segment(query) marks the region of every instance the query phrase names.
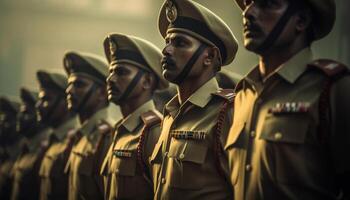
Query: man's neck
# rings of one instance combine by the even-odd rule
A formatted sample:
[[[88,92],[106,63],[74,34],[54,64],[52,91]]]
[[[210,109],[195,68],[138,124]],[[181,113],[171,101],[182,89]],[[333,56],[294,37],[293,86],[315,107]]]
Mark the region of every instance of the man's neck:
[[[65,115],[60,118],[60,120],[55,121],[52,125],[52,127],[57,128],[63,124],[67,121],[68,121],[71,116],[71,114],[67,111]]]
[[[79,112],[79,116],[81,124],[85,123],[85,121],[86,121],[90,118],[97,112],[107,106],[108,105],[104,102],[105,103],[101,103],[97,105],[90,109],[83,109],[83,111]]]
[[[177,86],[177,91],[179,104],[181,105],[194,93],[202,86],[210,80],[213,76],[208,77],[206,76],[200,76],[200,77],[186,80],[182,83]]]
[[[138,97],[134,98],[131,98],[124,102],[121,102],[119,105],[124,119],[126,117],[132,113],[144,104],[150,100],[151,100],[151,97],[142,98]]]
[[[306,45],[294,44],[290,45],[288,45],[282,48],[278,48],[271,50],[270,49],[267,53],[263,53],[259,55],[259,69],[261,76],[263,79],[270,76],[272,73],[284,63],[286,62],[295,55],[299,52],[306,47]]]

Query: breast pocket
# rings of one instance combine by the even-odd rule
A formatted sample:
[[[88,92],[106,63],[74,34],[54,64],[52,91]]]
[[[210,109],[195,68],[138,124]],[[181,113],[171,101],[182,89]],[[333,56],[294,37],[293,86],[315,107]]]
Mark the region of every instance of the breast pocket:
[[[93,170],[95,166],[95,164],[94,159],[92,154],[81,154],[74,152],[73,151],[74,157],[73,165],[77,165],[76,166],[72,166],[73,168],[76,167],[77,169],[77,173],[81,175],[87,176],[91,176],[95,174]]]
[[[225,151],[227,152],[228,158],[229,167],[231,174],[231,181],[234,185],[238,182],[239,176],[242,176],[242,173],[240,173],[241,168],[242,170],[242,165],[244,165],[244,163],[246,152],[244,146],[246,135],[244,134],[245,122],[237,122],[239,123],[234,123],[230,130],[225,146]]]
[[[264,124],[259,139],[264,140],[262,147],[265,147],[262,150],[264,158],[269,163],[271,163],[270,170],[275,174],[275,178],[278,182],[292,184],[303,183],[306,176],[308,176],[308,162],[314,159],[311,152],[314,151],[312,147],[305,143],[311,120],[306,114],[282,114],[280,115],[268,115],[265,119]]]
[[[203,172],[203,165],[205,161],[208,149],[207,143],[203,140],[189,140],[175,139],[173,138],[171,142],[169,151],[168,156],[169,162],[168,166],[166,179],[169,180],[169,184],[171,187],[183,189],[199,189],[203,187],[205,176]]]
[[[113,150],[111,165],[109,170],[109,174],[114,174],[118,176],[135,176],[136,172],[137,159],[136,150]]]

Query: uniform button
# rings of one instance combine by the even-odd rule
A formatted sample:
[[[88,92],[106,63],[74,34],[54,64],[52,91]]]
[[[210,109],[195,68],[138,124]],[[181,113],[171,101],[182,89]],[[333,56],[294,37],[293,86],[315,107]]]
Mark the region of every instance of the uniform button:
[[[185,155],[184,154],[180,154],[179,158],[182,160],[183,158],[184,160]]]
[[[251,131],[250,134],[250,135],[253,139],[256,135],[256,132],[255,131]]]
[[[247,164],[246,167],[246,171],[250,172],[252,168],[250,164]]]
[[[274,136],[275,140],[279,140],[282,139],[283,136],[282,133],[278,132],[274,134]]]
[[[165,178],[162,178],[161,181],[162,184],[165,184],[166,180]]]

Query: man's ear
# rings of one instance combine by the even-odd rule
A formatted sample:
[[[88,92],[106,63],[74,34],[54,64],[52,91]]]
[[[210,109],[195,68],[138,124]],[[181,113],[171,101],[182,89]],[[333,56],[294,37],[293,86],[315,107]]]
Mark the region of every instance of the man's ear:
[[[216,60],[220,60],[220,58],[219,49],[216,47],[207,47],[207,52],[206,56],[204,60],[204,65],[209,66],[213,65],[216,61]]]
[[[98,93],[100,94],[98,94],[100,98],[101,99],[105,99],[103,98],[107,97],[107,90],[106,86],[102,85],[98,87]]]
[[[154,85],[156,80],[155,81],[155,76],[151,73],[145,73],[142,80],[142,86],[145,90],[153,88]]]
[[[304,32],[311,26],[312,20],[312,13],[310,9],[303,9],[296,13],[296,31],[300,33],[300,32]]]

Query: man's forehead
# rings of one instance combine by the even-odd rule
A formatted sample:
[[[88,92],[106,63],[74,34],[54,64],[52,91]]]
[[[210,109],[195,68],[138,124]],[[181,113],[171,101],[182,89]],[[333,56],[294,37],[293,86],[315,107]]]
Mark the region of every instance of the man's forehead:
[[[83,80],[84,81],[94,81],[90,79],[92,78],[89,78],[89,77],[82,74],[71,74],[68,79],[68,83],[71,83],[79,80],[79,81]]]
[[[137,70],[137,67],[129,63],[125,62],[120,62],[116,63],[112,63],[109,68],[111,70],[117,69],[119,68],[132,69],[136,68]]]
[[[165,38],[166,39],[170,39],[178,37],[189,39],[197,39],[185,33],[177,32],[170,32],[169,34],[168,32]]]

